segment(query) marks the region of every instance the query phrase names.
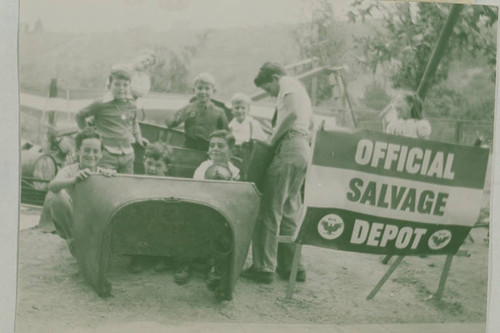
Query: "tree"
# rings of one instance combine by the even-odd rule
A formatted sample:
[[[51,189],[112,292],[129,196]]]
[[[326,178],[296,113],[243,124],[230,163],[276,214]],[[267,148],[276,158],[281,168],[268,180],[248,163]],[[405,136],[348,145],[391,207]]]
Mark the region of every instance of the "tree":
[[[330,66],[341,65],[343,56],[345,52],[345,42],[342,31],[339,34],[339,28],[335,20],[332,4],[329,0],[315,0],[311,3],[312,7],[312,15],[310,21],[297,27],[292,33],[300,55],[302,59],[317,58],[317,66]],[[330,98],[332,93],[331,87],[326,76],[318,77],[318,87],[316,99],[319,102]]]
[[[329,66],[338,65],[343,53],[343,47],[345,42],[341,34],[338,33],[338,27],[334,17],[334,14],[331,2],[328,0],[316,0],[312,2],[312,16],[310,22],[300,26],[292,32],[302,58],[307,58],[316,57],[320,66]]]
[[[375,11],[382,15],[382,19],[375,22],[372,35],[356,38],[356,46],[361,49],[364,56],[361,60],[375,73],[378,66],[384,66],[385,70],[389,72],[394,88],[406,88],[416,90],[444,23],[451,7],[449,4],[422,3],[412,4],[406,3],[386,4],[371,2],[367,4],[364,0],[355,0],[352,5],[352,9],[348,15],[351,21],[361,20],[365,21],[366,17],[372,17]],[[430,84],[435,84],[446,79],[452,61],[468,56],[474,57],[483,53],[494,72],[496,61],[496,37],[493,25],[498,19],[498,13],[493,7],[483,6],[466,6],[463,11],[454,29],[448,45],[449,50],[442,59],[440,64]]]
[[[191,93],[192,85],[189,79],[190,72],[189,67],[193,58],[197,55],[199,51],[205,44],[209,34],[209,30],[196,36],[196,41],[192,44],[184,46],[181,50],[175,51],[163,46],[159,46],[155,47],[155,51],[158,61],[151,75],[151,91],[156,92],[183,93]]]

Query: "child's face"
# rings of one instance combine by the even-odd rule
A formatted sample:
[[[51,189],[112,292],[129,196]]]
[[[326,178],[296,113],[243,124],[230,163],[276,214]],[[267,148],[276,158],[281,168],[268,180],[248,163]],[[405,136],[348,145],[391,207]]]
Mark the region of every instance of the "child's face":
[[[236,102],[232,104],[232,112],[235,119],[240,123],[244,121],[247,115],[249,108],[249,107],[246,103],[242,102]]]
[[[144,165],[145,171],[147,175],[160,176],[165,176],[168,170],[168,165],[166,165],[164,161],[160,159],[155,159],[151,157],[146,157],[144,161]]]
[[[195,94],[199,103],[206,103],[210,100],[213,95],[215,91],[213,85],[209,83],[201,81],[198,81],[195,86],[194,91],[195,89]]]
[[[110,84],[110,90],[114,98],[114,99],[121,100],[125,100],[129,97],[130,82],[129,80],[123,79],[117,78],[119,79],[113,78]]]
[[[208,154],[210,159],[215,163],[227,164],[229,160],[229,147],[226,140],[222,138],[216,137],[214,137],[210,139]]]
[[[79,158],[80,168],[83,169],[88,168],[94,170],[97,164],[102,157],[101,142],[99,139],[93,138],[88,138],[83,140],[80,147],[78,152]]]

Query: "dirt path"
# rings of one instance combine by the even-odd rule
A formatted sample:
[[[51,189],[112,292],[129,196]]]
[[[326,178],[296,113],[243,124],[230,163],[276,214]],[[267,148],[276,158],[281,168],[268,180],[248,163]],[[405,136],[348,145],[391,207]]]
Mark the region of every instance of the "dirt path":
[[[113,297],[105,299],[98,298],[90,287],[85,284],[76,263],[67,250],[64,242],[55,235],[42,233],[35,229],[20,231],[17,320],[17,330],[37,332],[39,327],[48,327],[52,324],[69,328],[76,327],[95,328],[102,325],[139,321],[150,321],[172,325],[188,322],[214,322],[311,323],[353,324],[372,323],[397,323],[484,322],[486,317],[488,245],[483,239],[487,233],[485,229],[472,230],[475,243],[467,242],[461,249],[470,251],[471,257],[455,257],[442,301],[425,301],[437,286],[444,257],[406,258],[377,296],[371,302],[364,299],[388,267],[380,263],[380,256],[334,251],[306,246],[303,251],[309,280],[304,284],[298,284],[293,301],[284,300],[286,282],[278,280],[271,285],[257,285],[243,279],[239,279],[232,302],[215,303],[212,293],[205,288],[202,274],[197,272],[191,282],[183,286],[174,284],[171,272],[159,273],[149,270],[137,275],[132,275],[126,270],[127,258],[116,257],[108,276],[113,285]]]

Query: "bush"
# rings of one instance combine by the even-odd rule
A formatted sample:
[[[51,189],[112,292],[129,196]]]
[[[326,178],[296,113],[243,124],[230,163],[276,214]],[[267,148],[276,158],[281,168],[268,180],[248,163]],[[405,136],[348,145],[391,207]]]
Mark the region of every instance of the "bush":
[[[374,81],[365,87],[364,95],[362,101],[367,107],[376,110],[380,111],[389,104],[390,98],[382,84],[374,80]]]

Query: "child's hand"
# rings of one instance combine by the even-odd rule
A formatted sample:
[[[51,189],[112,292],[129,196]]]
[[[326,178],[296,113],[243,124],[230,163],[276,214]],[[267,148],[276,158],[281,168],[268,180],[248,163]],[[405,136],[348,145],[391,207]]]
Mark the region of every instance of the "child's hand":
[[[75,176],[75,183],[81,182],[82,181],[86,179],[90,176],[90,170],[86,168],[79,171],[78,172]]]

